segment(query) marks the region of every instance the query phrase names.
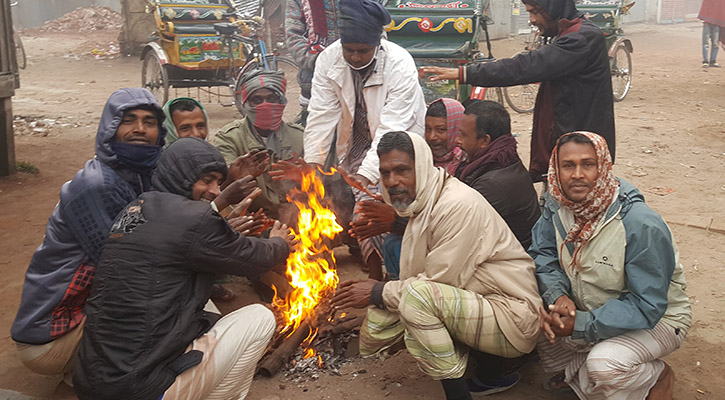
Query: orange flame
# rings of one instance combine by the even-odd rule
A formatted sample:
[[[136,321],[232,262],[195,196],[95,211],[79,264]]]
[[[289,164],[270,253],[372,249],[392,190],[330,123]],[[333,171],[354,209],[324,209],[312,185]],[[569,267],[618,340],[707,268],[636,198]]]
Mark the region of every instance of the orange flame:
[[[339,281],[336,271],[334,256],[325,243],[325,239],[331,239],[343,229],[336,221],[334,213],[322,205],[325,194],[324,186],[313,170],[303,173],[301,190],[293,189],[286,198],[299,208],[298,225],[294,237],[300,242],[295,251],[288,257],[286,274],[293,290],[285,299],[278,298],[275,288],[274,304],[281,311],[284,318],[284,325],[282,332],[289,331],[289,335],[295,331],[306,317],[311,314],[318,303],[335,289]],[[332,263],[320,255],[330,252]]]
[[[320,355],[318,355],[318,366],[319,368],[323,368],[324,365],[322,359]]]
[[[303,357],[303,359],[306,359],[311,357],[315,355],[315,351],[313,347],[312,349],[311,347],[307,349]]]

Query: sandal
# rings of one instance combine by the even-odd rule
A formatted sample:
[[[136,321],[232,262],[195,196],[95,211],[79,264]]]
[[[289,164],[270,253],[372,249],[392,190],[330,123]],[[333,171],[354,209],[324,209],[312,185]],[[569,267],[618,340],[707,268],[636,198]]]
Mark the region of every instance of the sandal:
[[[563,393],[572,391],[571,387],[566,383],[565,378],[565,372],[560,372],[545,380],[543,385],[544,389],[550,392],[555,393]]]

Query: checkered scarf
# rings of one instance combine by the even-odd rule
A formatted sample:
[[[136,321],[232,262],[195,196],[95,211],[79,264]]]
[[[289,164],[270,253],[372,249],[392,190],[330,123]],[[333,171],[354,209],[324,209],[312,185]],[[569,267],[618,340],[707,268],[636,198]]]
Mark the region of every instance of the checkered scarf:
[[[574,217],[574,222],[569,230],[562,246],[568,242],[575,245],[572,261],[569,267],[579,269],[581,268],[580,261],[582,248],[586,245],[593,235],[599,223],[604,217],[609,206],[612,202],[619,185],[612,171],[612,160],[606,142],[600,135],[591,132],[579,131],[565,134],[559,138],[550,159],[548,174],[548,192],[556,201],[570,209]],[[567,198],[563,192],[559,178],[558,150],[561,139],[572,134],[580,134],[586,137],[593,143],[597,157],[598,171],[598,176],[591,190],[581,202],[574,202]]]
[[[436,102],[442,102],[446,109],[447,131],[448,138],[447,145],[448,152],[444,155],[440,157],[434,157],[434,164],[445,169],[453,176],[457,168],[465,159],[465,154],[458,145],[457,141],[460,135],[460,130],[462,121],[462,117],[465,109],[461,103],[453,99],[447,98],[441,98],[434,101],[431,105]]]

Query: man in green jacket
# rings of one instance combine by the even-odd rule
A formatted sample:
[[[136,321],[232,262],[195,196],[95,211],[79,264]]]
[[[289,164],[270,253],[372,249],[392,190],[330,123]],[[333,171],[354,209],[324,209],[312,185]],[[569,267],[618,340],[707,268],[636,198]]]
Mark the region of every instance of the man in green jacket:
[[[248,72],[243,78],[241,95],[246,116],[223,127],[214,137],[214,144],[230,166],[230,179],[234,179],[234,168],[231,164],[240,157],[249,154],[256,160],[270,154],[268,163],[292,159],[295,154],[303,156],[303,128],[297,125],[286,123],[281,119],[287,102],[285,95],[286,81],[283,71],[255,70]],[[273,181],[267,172],[256,178],[262,193],[250,206],[249,211],[255,211],[261,208],[272,218],[279,219],[286,223],[292,223],[293,207],[288,208],[284,206],[286,194],[293,184],[282,181]]]

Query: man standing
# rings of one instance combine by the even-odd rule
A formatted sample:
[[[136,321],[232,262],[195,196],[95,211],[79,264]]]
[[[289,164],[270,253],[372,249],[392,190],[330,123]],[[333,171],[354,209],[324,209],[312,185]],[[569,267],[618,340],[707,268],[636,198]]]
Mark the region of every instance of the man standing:
[[[404,132],[390,132],[383,136],[377,149],[380,159],[380,173],[385,201],[394,207],[398,215],[410,218],[403,239],[399,281],[380,282],[369,280],[342,282],[331,303],[337,308],[374,306],[369,308],[360,333],[360,352],[364,355],[372,355],[403,341],[421,369],[434,379],[441,380],[447,399],[471,399],[469,389],[463,377],[470,349],[509,358],[531,352],[540,333],[538,309],[541,301],[536,291],[533,263],[503,220],[480,194],[439,168],[434,167],[432,154],[424,139],[418,135]]]
[[[308,115],[307,109],[310,101],[313,74],[317,57],[328,45],[336,41],[339,37],[337,22],[339,6],[339,0],[288,0],[285,18],[285,36],[288,47],[295,61],[299,66],[299,72],[297,77],[301,92],[299,101],[302,108],[297,123],[304,126]]]
[[[287,100],[285,96],[286,80],[283,71],[259,70],[251,70],[242,77],[241,94],[246,117],[226,125],[215,136],[214,143],[232,169],[232,165],[240,157],[250,154],[255,158],[270,156],[265,161],[267,166],[272,162],[292,159],[294,154],[303,155],[303,132],[300,126],[287,124],[282,119]],[[289,222],[288,216],[280,215],[280,205],[286,202],[285,197],[290,187],[285,183],[272,180],[267,172],[255,177],[263,193],[255,199],[250,208],[253,212],[263,207],[265,212],[273,218]],[[233,180],[242,176],[232,176]],[[232,170],[229,175],[235,175]]]
[[[228,273],[252,277],[267,271],[286,259],[295,243],[288,228],[276,222],[268,239],[246,237],[233,230],[218,212],[228,202],[235,203],[254,189],[252,185],[232,196],[226,196],[227,189],[219,196],[219,186],[228,175],[225,160],[211,144],[196,138],[182,138],[166,150],[153,177],[153,191],[142,194],[119,214],[114,223],[106,246],[97,267],[97,276],[87,306],[87,321],[74,377],[75,389],[80,399],[106,400],[115,399],[240,399],[245,397],[251,383],[255,367],[276,327],[275,318],[270,310],[258,304],[239,309],[221,318],[218,314],[203,309],[209,300],[215,273]]]
[[[320,166],[339,166],[365,186],[377,185],[379,177],[376,149],[381,136],[384,132],[407,130],[423,135],[426,108],[422,91],[418,82],[414,59],[400,46],[381,38],[384,26],[390,22],[390,16],[383,6],[371,0],[340,0],[340,40],[327,47],[318,57],[312,84],[312,95],[304,139],[305,161]],[[375,237],[360,242],[364,265],[370,268],[371,276],[382,277],[380,257],[381,237]],[[338,219],[345,229],[353,215],[354,202],[349,202],[345,209],[337,210]],[[355,190],[355,202],[367,197]]]
[[[163,126],[167,129],[166,143],[165,148],[177,140],[182,137],[196,137],[205,140],[208,133],[208,115],[200,102],[192,98],[186,97],[180,97],[169,101],[164,105],[163,109],[166,119]]]
[[[508,225],[525,250],[531,245],[531,230],[540,216],[540,209],[536,192],[517,152],[517,141],[511,134],[510,116],[501,104],[491,101],[481,101],[470,104],[464,112],[461,127],[461,145],[468,155],[467,161],[458,168],[456,177],[482,194]]]
[[[109,98],[102,113],[96,138],[95,155],[75,176],[61,188],[60,199],[49,219],[43,243],[35,251],[27,271],[19,309],[11,330],[11,335],[17,346],[19,357],[25,366],[37,373],[49,375],[64,374],[69,377],[85,320],[85,304],[94,278],[95,270],[112,224],[117,214],[131,201],[150,188],[152,173],[161,154],[166,131],[161,125],[164,120],[164,114],[152,95],[146,89],[126,88],[115,91]]]
[[[611,161],[604,139],[591,132],[572,132],[560,138],[552,155],[548,176],[548,191],[542,216],[533,229],[533,243],[529,251],[535,262],[539,290],[548,309],[541,308],[543,330],[549,343],[542,341],[538,348],[542,366],[549,372],[559,372],[546,382],[546,387],[554,390],[571,387],[581,399],[672,399],[674,372],[660,358],[676,350],[684,339],[691,324],[691,309],[687,293],[684,273],[671,232],[663,219],[645,204],[642,194],[631,184],[613,175]]]
[[[544,37],[553,37],[552,43],[526,53],[493,62],[471,64],[457,69],[434,67],[423,67],[420,72],[433,74],[432,80],[457,79],[462,83],[488,87],[518,85],[528,83],[541,82],[535,105],[533,121],[529,170],[533,181],[538,182],[547,171],[549,158],[557,139],[564,133],[579,130],[595,132],[605,138],[613,159],[615,152],[615,129],[613,99],[608,52],[603,33],[597,26],[585,19],[576,8],[573,0],[524,0],[530,19],[530,23],[538,28]]]

